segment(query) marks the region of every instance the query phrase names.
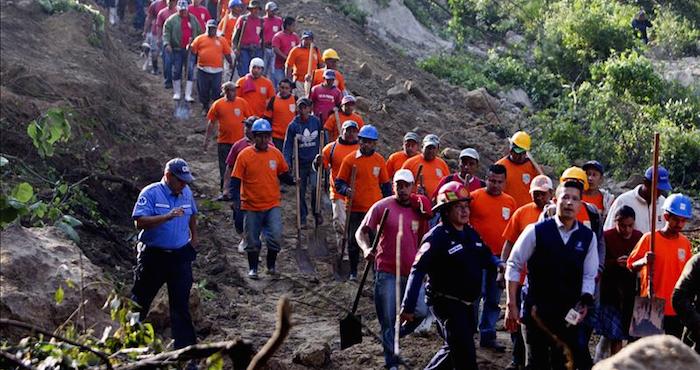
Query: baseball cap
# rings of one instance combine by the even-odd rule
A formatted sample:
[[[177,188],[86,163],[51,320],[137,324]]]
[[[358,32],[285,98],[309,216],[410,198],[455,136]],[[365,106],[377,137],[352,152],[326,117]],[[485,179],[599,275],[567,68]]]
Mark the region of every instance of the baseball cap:
[[[206,26],[208,28],[212,27],[217,28],[218,26],[216,20],[212,19],[211,19],[207,21]]]
[[[544,175],[538,175],[531,181],[530,186],[529,192],[531,193],[535,191],[540,191],[545,192],[549,191],[553,189],[553,185],[552,181],[548,176]]]
[[[265,10],[269,11],[273,11],[278,10],[278,7],[276,3],[272,1],[268,1],[265,6]]]
[[[669,181],[669,174],[668,170],[661,166],[658,166],[658,178],[657,189],[664,191],[669,191],[673,189]],[[645,179],[652,182],[652,177],[653,167],[649,167],[645,172]]]
[[[478,153],[475,149],[471,148],[466,148],[461,151],[459,157],[461,159],[467,157],[475,159],[475,160],[479,161],[479,155]]]
[[[303,105],[304,106],[312,106],[312,102],[310,99],[306,98],[300,98],[297,102],[297,106],[300,107]]]
[[[188,4],[187,0],[179,0],[177,4],[177,9],[180,10],[184,10],[188,9]]]
[[[313,32],[308,30],[304,31],[302,33],[301,39],[308,38],[314,38]]]
[[[259,117],[254,115],[249,117],[244,120],[244,125],[247,127],[252,127],[253,123],[261,117]]]
[[[165,170],[173,174],[179,179],[184,182],[189,184],[195,180],[190,171],[189,167],[187,163],[184,159],[180,158],[173,158],[166,163]]]
[[[408,183],[414,183],[414,178],[413,174],[410,170],[406,169],[400,169],[394,174],[393,178],[393,182],[395,183],[399,181],[404,181]]]
[[[592,168],[598,171],[602,174],[604,174],[604,168],[602,164],[599,161],[595,160],[590,160],[583,164],[582,169],[585,170],[588,168]]]
[[[341,129],[344,130],[347,128],[352,127],[359,129],[359,125],[355,121],[351,120],[347,120],[343,122]]]
[[[420,140],[419,139],[418,133],[417,135],[415,132],[408,132],[404,135],[403,140],[405,142],[411,140],[415,141],[417,144]]]
[[[341,105],[344,105],[350,103],[356,103],[356,100],[354,96],[350,95],[347,95],[343,97],[341,101]]]
[[[262,9],[262,6],[260,1],[258,0],[250,0],[247,7],[248,9],[257,8]]]
[[[423,140],[422,144],[423,148],[425,148],[432,145],[433,146],[438,147],[440,144],[440,140],[438,136],[433,134],[429,134],[424,137]]]
[[[323,74],[324,79],[328,80],[330,79],[334,80],[336,79],[336,75],[334,70],[328,69],[326,69]]]

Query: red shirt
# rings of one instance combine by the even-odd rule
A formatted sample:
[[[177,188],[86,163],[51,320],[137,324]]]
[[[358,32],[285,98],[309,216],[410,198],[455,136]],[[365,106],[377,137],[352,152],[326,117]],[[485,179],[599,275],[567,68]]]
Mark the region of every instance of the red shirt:
[[[243,27],[242,23],[245,21],[245,28],[241,37],[240,43],[241,47],[245,47],[253,45],[260,45],[260,40],[261,22],[262,22],[261,18],[255,17],[251,17],[249,13],[248,15],[244,16],[238,18],[235,28],[237,31]]]
[[[166,20],[172,15],[177,13],[178,12],[176,8],[172,9],[165,7],[159,11],[156,21],[156,33],[159,38],[161,38],[162,34],[163,26]]]
[[[271,44],[274,36],[278,32],[282,31],[283,23],[283,18],[276,16],[271,17],[265,16],[263,19],[263,35],[264,43],[266,46]]]
[[[281,31],[275,34],[272,39],[272,46],[281,49],[279,50],[287,56],[291,49],[300,44],[300,40],[299,36],[295,33],[288,33]],[[276,55],[275,60],[275,68],[279,69],[283,69],[285,64],[286,58],[282,58],[278,55]]]
[[[203,6],[198,6],[190,5],[188,8],[188,12],[192,14],[196,17],[201,28],[206,35],[206,22],[212,18],[207,8]]]
[[[325,87],[322,85],[317,85],[312,88],[309,97],[313,103],[313,108],[314,114],[319,118],[321,122],[325,122],[328,116],[334,107],[339,107],[342,99],[342,92],[337,87],[333,86],[330,88]]]
[[[189,14],[184,17],[180,23],[181,23],[181,32],[182,36],[181,40],[181,44],[183,48],[187,45],[188,45],[192,36],[192,30],[189,19]]]
[[[149,5],[147,12],[148,16],[151,20],[151,33],[155,36],[161,36],[159,32],[158,22],[157,21],[159,12],[163,9],[167,7],[166,1],[162,0],[157,0]]]

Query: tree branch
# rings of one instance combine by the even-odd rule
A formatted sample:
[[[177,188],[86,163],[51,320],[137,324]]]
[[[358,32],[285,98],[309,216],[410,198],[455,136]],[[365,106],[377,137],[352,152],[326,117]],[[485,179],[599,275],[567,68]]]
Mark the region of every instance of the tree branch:
[[[252,344],[240,340],[218,342],[192,345],[177,350],[166,352],[141,360],[137,362],[119,366],[114,370],[124,370],[147,369],[157,368],[165,364],[181,361],[206,358],[218,352],[223,352],[231,358],[235,368],[240,368],[236,365],[242,362],[249,363],[253,353]]]
[[[36,368],[30,365],[27,365],[23,363],[20,359],[13,355],[5,351],[0,350],[0,358],[5,360],[8,361],[16,366],[20,369],[29,370],[36,370]]]
[[[292,326],[291,321],[291,307],[287,296],[282,296],[278,302],[277,309],[276,327],[274,333],[263,347],[255,356],[247,368],[247,370],[256,370],[261,368],[272,356],[276,352],[287,337]]]

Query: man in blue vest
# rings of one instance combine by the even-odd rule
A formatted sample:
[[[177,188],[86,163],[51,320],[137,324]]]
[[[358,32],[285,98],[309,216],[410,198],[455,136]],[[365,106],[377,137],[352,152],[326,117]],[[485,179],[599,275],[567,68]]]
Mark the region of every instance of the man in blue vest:
[[[593,305],[593,296],[598,265],[597,242],[593,232],[575,219],[582,204],[583,184],[579,182],[567,180],[556,189],[557,212],[555,216],[547,220],[527,226],[514,245],[506,268],[507,291],[506,328],[511,332],[516,330],[518,323],[523,322],[527,357],[526,369],[540,370],[565,369],[566,357],[561,348],[562,342],[571,350],[575,368],[583,370],[592,368],[592,361],[584,345],[577,340],[578,326],[585,317],[589,306]],[[519,284],[520,275],[527,263],[527,283],[525,287],[522,318],[516,300],[516,294]]]
[[[132,290],[132,298],[140,307],[140,318],[145,318],[152,302],[162,285],[166,282],[168,289],[171,324],[175,348],[182,348],[197,342],[189,310],[189,302],[190,290],[193,282],[191,265],[196,256],[197,237],[196,222],[197,207],[192,192],[188,186],[194,179],[186,162],[180,158],[174,158],[167,162],[161,181],[148,185],[141,191],[132,213],[136,228],[140,230],[138,248],[137,264],[134,272],[135,280]]]

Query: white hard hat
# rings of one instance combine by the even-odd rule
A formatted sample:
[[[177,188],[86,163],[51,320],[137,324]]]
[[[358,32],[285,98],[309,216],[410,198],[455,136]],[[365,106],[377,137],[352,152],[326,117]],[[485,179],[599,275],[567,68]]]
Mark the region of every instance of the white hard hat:
[[[265,67],[263,59],[256,57],[257,58],[253,58],[250,62],[249,68],[249,72],[252,72],[253,67],[259,67],[263,68]]]
[[[399,181],[404,181],[408,183],[414,183],[414,178],[413,174],[410,170],[406,169],[400,169],[394,174],[393,181],[395,183]]]

